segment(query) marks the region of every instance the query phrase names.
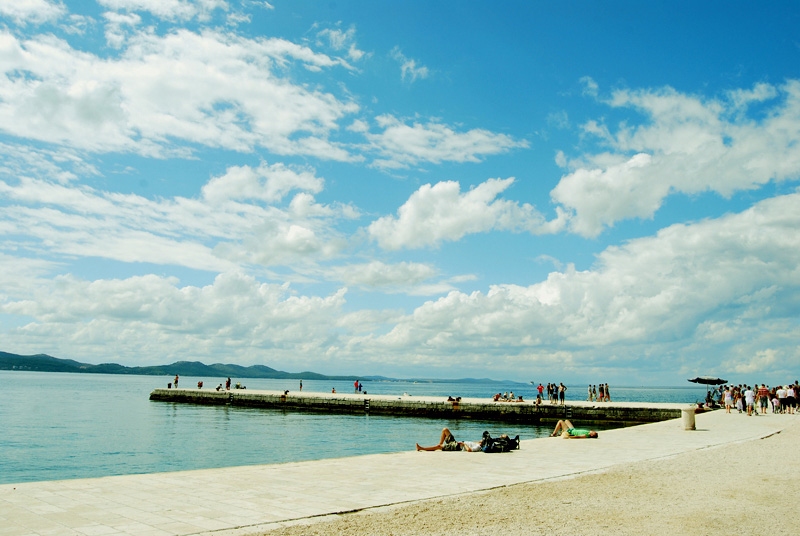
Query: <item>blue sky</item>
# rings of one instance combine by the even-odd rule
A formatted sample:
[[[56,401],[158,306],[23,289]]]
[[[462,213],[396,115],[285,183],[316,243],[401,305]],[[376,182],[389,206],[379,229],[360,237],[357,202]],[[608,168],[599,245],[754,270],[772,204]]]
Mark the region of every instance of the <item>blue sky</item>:
[[[782,382],[800,377],[800,38],[800,10],[794,2],[603,2],[504,2],[363,2],[179,0],[0,1],[0,338],[4,351],[131,365],[159,364],[180,360],[265,365],[294,372],[451,378],[466,377],[628,385],[680,385],[695,375],[718,375],[737,382]]]

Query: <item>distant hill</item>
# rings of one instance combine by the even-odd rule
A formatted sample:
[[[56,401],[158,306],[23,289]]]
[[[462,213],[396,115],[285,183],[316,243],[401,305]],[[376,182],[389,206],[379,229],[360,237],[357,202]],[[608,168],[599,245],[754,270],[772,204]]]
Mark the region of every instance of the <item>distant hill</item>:
[[[50,372],[93,373],[112,374],[172,376],[217,377],[322,380],[354,380],[395,382],[400,381],[412,381],[422,383],[474,383],[481,382],[500,383],[495,380],[467,378],[461,379],[429,379],[419,378],[399,379],[380,376],[330,376],[308,371],[293,373],[277,370],[264,365],[244,366],[220,363],[208,365],[195,361],[180,361],[167,365],[140,367],[129,367],[113,363],[106,363],[97,365],[82,363],[74,360],[57,358],[44,354],[40,354],[24,356],[0,351],[0,370]]]
[[[140,367],[129,367],[113,363],[107,363],[95,365],[83,363],[68,359],[60,359],[44,354],[25,356],[0,351],[0,370],[9,370],[54,372],[121,374],[171,376],[176,374],[185,376],[206,377],[265,378],[276,379],[341,380],[354,380],[355,376],[329,376],[308,371],[293,373],[281,371],[262,365],[256,365],[247,367],[231,364],[216,364],[208,365],[194,361],[180,361],[167,365]]]

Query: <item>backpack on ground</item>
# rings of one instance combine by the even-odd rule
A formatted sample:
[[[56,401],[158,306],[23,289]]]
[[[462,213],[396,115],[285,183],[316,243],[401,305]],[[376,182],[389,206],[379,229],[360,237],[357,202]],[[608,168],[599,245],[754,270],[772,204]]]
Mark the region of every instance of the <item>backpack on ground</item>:
[[[483,434],[482,450],[486,453],[501,453],[519,449],[519,434],[514,438],[510,438],[507,436],[503,436],[496,438],[492,438],[486,430]]]

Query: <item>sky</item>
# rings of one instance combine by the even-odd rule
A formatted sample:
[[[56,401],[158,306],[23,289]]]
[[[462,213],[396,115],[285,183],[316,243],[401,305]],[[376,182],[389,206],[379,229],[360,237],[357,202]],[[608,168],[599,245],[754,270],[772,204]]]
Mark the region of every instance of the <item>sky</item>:
[[[291,372],[426,378],[485,378],[542,382],[680,385],[698,375],[719,376],[733,383],[783,383],[800,377],[800,9],[796,2],[565,2],[241,0],[0,0],[0,351],[133,366],[189,361],[264,365]]]

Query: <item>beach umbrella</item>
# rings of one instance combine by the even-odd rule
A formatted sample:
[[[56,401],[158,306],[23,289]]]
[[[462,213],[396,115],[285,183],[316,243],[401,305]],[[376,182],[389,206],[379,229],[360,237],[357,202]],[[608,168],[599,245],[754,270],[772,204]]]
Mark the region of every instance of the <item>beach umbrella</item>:
[[[713,385],[720,385],[727,384],[727,380],[722,379],[715,377],[704,376],[702,377],[697,377],[693,379],[687,380],[690,382],[707,385],[707,395],[709,390],[708,386]]]
[[[727,380],[722,379],[714,377],[705,376],[703,377],[697,377],[693,379],[687,381],[700,384],[711,385],[719,385],[726,384]]]

